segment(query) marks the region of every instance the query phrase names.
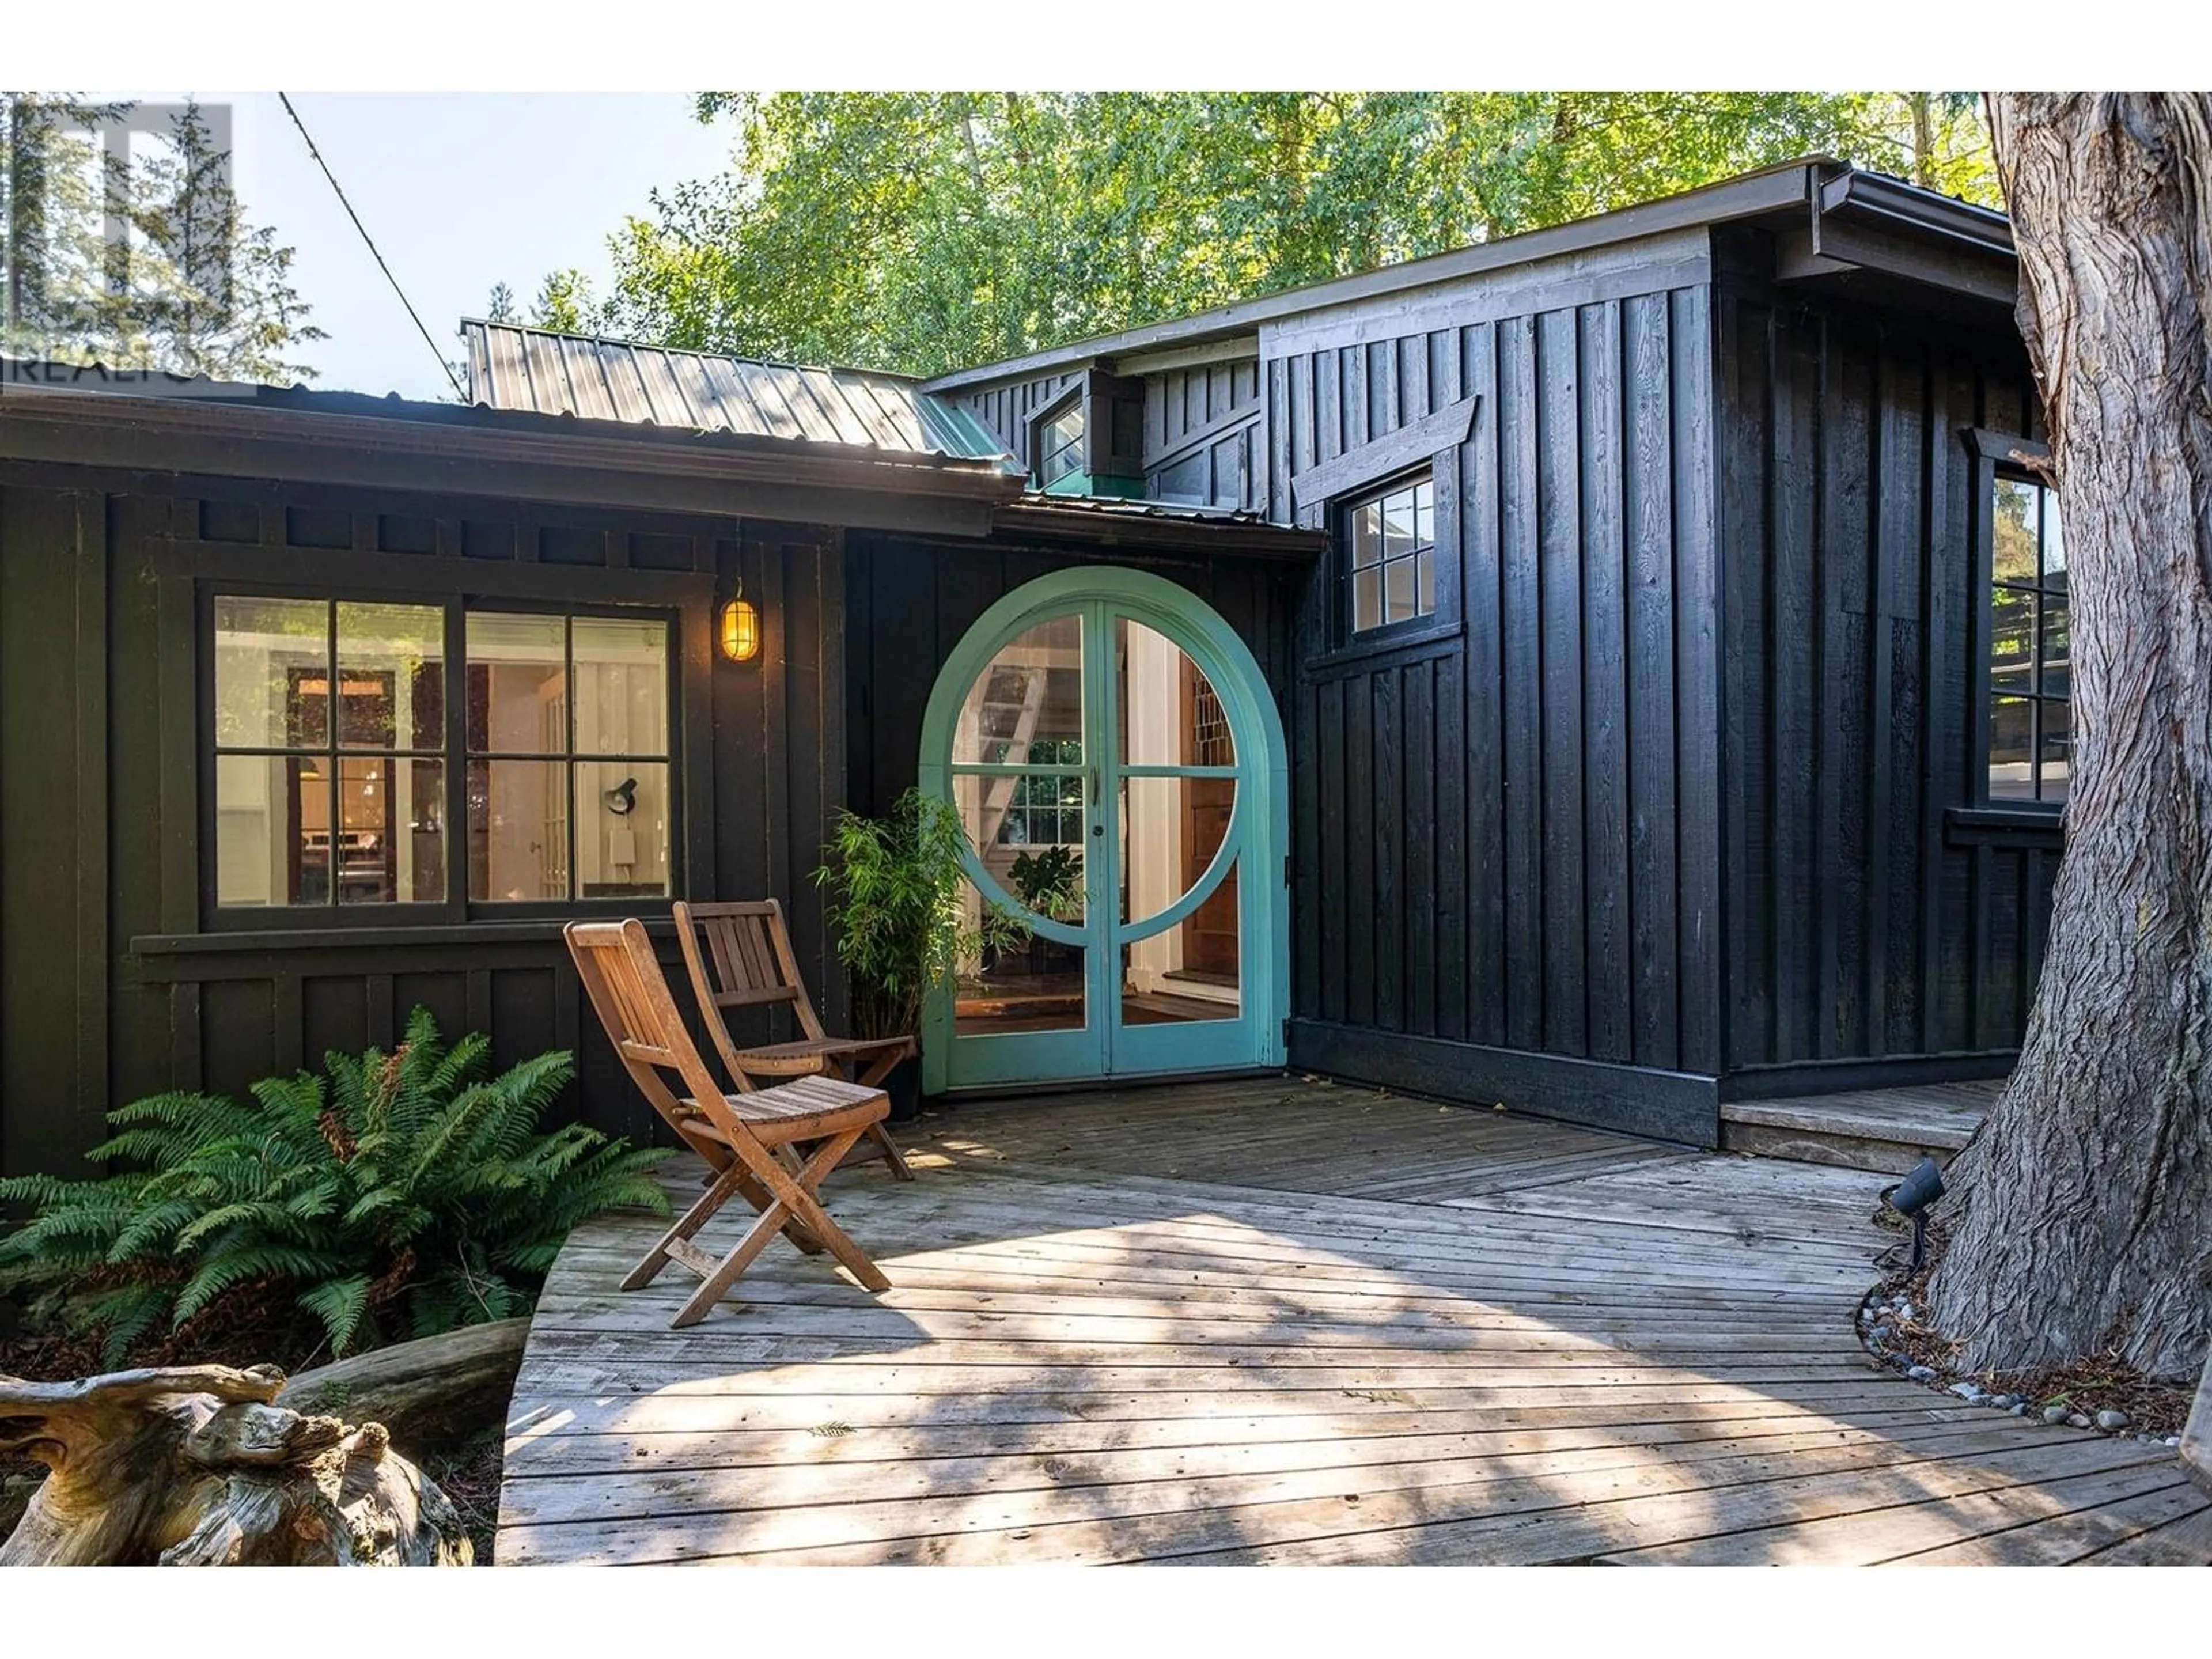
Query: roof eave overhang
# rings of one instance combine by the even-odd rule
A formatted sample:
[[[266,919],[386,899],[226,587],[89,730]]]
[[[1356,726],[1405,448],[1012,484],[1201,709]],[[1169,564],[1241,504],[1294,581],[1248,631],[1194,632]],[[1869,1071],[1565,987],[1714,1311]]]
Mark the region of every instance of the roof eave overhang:
[[[1813,199],[1808,216],[1778,236],[1776,276],[1782,282],[1815,282],[1833,277],[1889,285],[1892,291],[1932,290],[1987,308],[1990,314],[2010,312],[2017,301],[2018,260],[2009,224],[2002,215],[1886,177],[1847,173],[1826,180]]]
[[[1111,515],[1075,507],[1057,507],[1031,497],[997,508],[994,526],[1000,535],[1097,548],[1128,548],[1188,554],[1237,556],[1306,562],[1322,553],[1328,543],[1322,532],[1248,520]]]
[[[2015,258],[2015,246],[2009,222],[2003,215],[1881,175],[1854,172],[1830,179],[1820,189],[1818,208],[1822,217],[1841,215],[1870,222],[1882,222],[1906,233],[1955,245],[1962,249],[1996,258]]]
[[[896,459],[836,446],[672,433],[632,437],[532,420],[529,429],[275,409],[255,404],[9,386],[0,393],[0,459],[426,492],[508,496],[580,506],[617,507],[970,535],[988,533],[993,507],[1021,495],[1025,481],[995,463],[931,457]]]
[[[1603,215],[1285,291],[1178,319],[940,376],[925,382],[922,390],[934,393],[968,390],[1088,364],[1107,365],[1126,355],[1233,338],[1285,318],[1352,301],[1410,290],[1565,254],[1583,252],[1693,226],[1765,217],[1813,202],[1822,185],[1842,164],[1814,158]]]

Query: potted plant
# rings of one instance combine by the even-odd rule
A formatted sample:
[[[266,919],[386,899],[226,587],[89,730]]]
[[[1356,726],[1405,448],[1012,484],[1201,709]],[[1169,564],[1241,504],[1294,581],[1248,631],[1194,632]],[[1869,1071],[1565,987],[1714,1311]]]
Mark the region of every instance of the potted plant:
[[[833,895],[838,957],[848,971],[852,996],[851,1030],[856,1038],[883,1038],[919,1033],[924,1001],[932,990],[952,986],[963,964],[1021,938],[1024,931],[1012,915],[997,906],[986,906],[979,921],[970,921],[965,900],[964,828],[951,805],[918,789],[908,789],[882,819],[841,811],[815,879]],[[884,1080],[894,1120],[910,1119],[920,1109],[919,1060],[908,1060]]]
[[[1074,851],[1063,845],[1018,854],[1008,871],[1008,878],[1024,904],[1032,913],[1060,922],[1080,922],[1083,912],[1083,867]],[[1051,973],[1061,961],[1073,955],[1073,948],[1039,937],[1032,932],[1027,937],[1030,975],[1040,978]]]

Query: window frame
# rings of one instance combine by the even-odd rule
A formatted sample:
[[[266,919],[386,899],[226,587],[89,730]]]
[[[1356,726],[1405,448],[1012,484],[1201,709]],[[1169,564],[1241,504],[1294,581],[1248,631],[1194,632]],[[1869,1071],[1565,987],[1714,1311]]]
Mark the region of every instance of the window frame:
[[[1459,590],[1457,447],[1331,495],[1322,511],[1330,545],[1322,562],[1328,589],[1322,609],[1325,636],[1323,651],[1307,666],[1317,667],[1456,637],[1463,630]],[[1355,629],[1351,516],[1361,507],[1422,483],[1431,487],[1433,501],[1431,556],[1435,576],[1434,610],[1364,629]]]
[[[712,578],[667,573],[511,566],[481,571],[410,555],[333,554],[321,579],[294,553],[270,558],[258,550],[179,542],[162,561],[163,654],[187,653],[191,686],[188,751],[165,778],[164,807],[191,776],[192,930],[203,934],[360,933],[623,916],[680,899],[712,872],[712,826],[701,810],[711,806],[711,753]],[[437,901],[224,906],[216,898],[214,603],[218,596],[434,606],[443,611],[448,680],[444,715],[446,895]],[[465,616],[471,611],[664,622],[668,629],[669,890],[665,895],[519,901],[474,900],[468,896]],[[174,866],[164,871],[164,894],[186,872]],[[173,934],[185,920],[165,896]]]
[[[1040,492],[1049,492],[1054,485],[1068,477],[1080,476],[1087,481],[1091,476],[1093,411],[1087,377],[1082,377],[1032,414],[1028,422],[1029,479],[1030,487]],[[1074,441],[1077,465],[1048,481],[1043,475],[1045,434],[1053,423],[1073,412],[1081,414],[1083,428]]]
[[[2050,474],[2051,453],[2045,443],[2016,435],[1967,428],[1962,434],[1972,459],[1973,495],[1970,507],[1973,550],[1973,589],[1971,605],[1972,696],[1969,809],[1983,815],[2009,815],[2035,824],[2055,824],[2063,815],[2065,801],[1991,794],[1990,779],[1993,688],[1996,485],[2001,477],[2032,483],[2057,493]],[[2041,646],[2039,632],[2033,647],[2039,664]],[[2071,732],[2072,699],[2069,683],[2068,702]]]
[[[446,920],[445,900],[374,900],[363,905],[347,905],[337,896],[337,832],[338,829],[338,761],[348,759],[422,759],[430,751],[410,745],[348,750],[341,739],[341,692],[338,689],[338,607],[343,604],[410,604],[419,608],[441,608],[437,602],[384,592],[283,591],[258,581],[208,581],[195,596],[195,651],[201,684],[195,760],[199,767],[199,851],[201,854],[201,915],[298,916],[325,919],[332,927],[350,924],[345,918],[397,912],[414,926]],[[216,896],[216,773],[229,757],[279,760],[286,757],[330,757],[330,817],[332,823],[330,897],[317,905],[225,905]],[[215,605],[217,599],[286,599],[323,606],[323,648],[325,652],[325,739],[321,745],[246,744],[223,748],[217,732],[215,698]],[[447,771],[441,815],[452,806],[452,752],[441,747],[434,757]],[[452,738],[452,716],[441,714],[441,744]],[[452,650],[452,628],[440,635],[443,651]],[[447,834],[452,834],[452,818],[446,817]]]
[[[1441,543],[1435,471],[1433,465],[1406,471],[1332,502],[1333,538],[1338,555],[1337,611],[1339,639],[1347,646],[1392,641],[1434,629],[1443,608]],[[1425,488],[1431,496],[1431,538],[1425,544],[1416,538],[1410,550],[1393,557],[1384,550],[1370,568],[1357,565],[1352,522],[1359,511],[1410,491],[1413,495],[1418,525],[1419,495]],[[1392,564],[1412,563],[1415,569],[1415,605],[1419,605],[1419,562],[1425,550],[1431,568],[1431,608],[1362,629],[1357,621],[1357,577],[1360,568],[1371,568],[1382,573],[1383,605],[1388,608],[1387,573]]]
[[[578,764],[633,763],[665,766],[669,777],[669,890],[662,894],[510,901],[471,898],[468,893],[466,824],[464,819],[460,896],[471,920],[486,920],[544,914],[570,915],[583,906],[633,907],[640,903],[671,902],[684,896],[678,887],[678,855],[681,848],[678,709],[681,705],[681,617],[662,608],[529,599],[459,599],[464,645],[460,680],[461,723],[465,740],[467,720],[465,635],[470,613],[557,617],[563,622],[563,672],[574,674],[575,620],[661,621],[668,632],[665,748],[660,755],[613,755],[583,750],[576,745],[577,710],[572,693],[564,719],[568,747],[562,752],[462,748],[457,760],[463,775],[461,799],[465,811],[467,771],[474,762],[508,761],[560,765],[570,792],[565,865],[572,886],[576,886],[580,845],[578,802],[574,792],[574,772]]]

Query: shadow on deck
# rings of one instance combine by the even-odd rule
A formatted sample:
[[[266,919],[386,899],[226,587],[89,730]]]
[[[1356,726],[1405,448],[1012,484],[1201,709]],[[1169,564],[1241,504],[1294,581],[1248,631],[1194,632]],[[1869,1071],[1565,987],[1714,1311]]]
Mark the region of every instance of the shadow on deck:
[[[883,1266],[896,1288],[872,1297],[819,1259],[775,1245],[703,1325],[666,1329],[689,1285],[680,1274],[628,1297],[614,1287],[657,1231],[645,1218],[603,1218],[573,1237],[546,1286],[514,1399],[497,1550],[501,1562],[1876,1562],[2204,1560],[2207,1500],[2166,1449],[2021,1422],[1904,1382],[1871,1363],[1851,1333],[1851,1312],[1891,1237],[1870,1221],[1878,1181],[1854,1172],[1684,1152],[1572,1127],[1277,1078],[991,1103],[909,1125],[915,1184],[870,1164],[832,1178],[830,1209]],[[701,1242],[719,1255],[744,1223],[728,1212]]]

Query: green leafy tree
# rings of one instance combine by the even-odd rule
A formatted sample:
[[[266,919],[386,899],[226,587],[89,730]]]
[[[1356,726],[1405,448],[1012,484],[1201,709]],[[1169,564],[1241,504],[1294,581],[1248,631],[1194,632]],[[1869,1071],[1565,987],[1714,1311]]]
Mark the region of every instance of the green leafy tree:
[[[110,1114],[114,1136],[88,1156],[131,1167],[105,1177],[77,1182],[37,1175],[0,1180],[0,1203],[35,1205],[34,1216],[0,1242],[0,1289],[21,1289],[71,1328],[103,1334],[112,1364],[161,1326],[181,1330],[233,1291],[289,1297],[317,1321],[334,1353],[385,1339],[400,1320],[416,1335],[522,1313],[573,1225],[611,1206],[668,1207],[649,1170],[668,1152],[631,1149],[578,1124],[539,1135],[535,1124],[574,1073],[569,1054],[555,1051],[489,1077],[489,1039],[475,1034],[445,1049],[430,1014],[416,1008],[396,1050],[325,1055],[325,1076],[304,1073],[257,1083],[247,1103],[187,1092],[157,1095]]]
[[[38,94],[0,94],[5,154],[0,156],[0,196],[4,196],[6,317],[0,325],[0,348],[12,355],[247,381],[286,382],[313,378],[315,370],[295,356],[298,347],[327,337],[294,286],[295,251],[271,228],[250,224],[228,182],[228,160],[196,102],[169,118],[167,142],[124,159],[108,155],[95,139],[99,127],[128,115],[133,106]]]
[[[565,273],[547,291],[574,304],[580,325],[681,347],[932,374],[1618,208],[1810,152],[1831,153],[1986,200],[1991,193],[1986,143],[1972,100],[1947,94],[1485,93],[1024,93],[703,94],[702,118],[729,121],[736,141],[731,172],[660,194],[612,239],[615,278],[597,302]]]

